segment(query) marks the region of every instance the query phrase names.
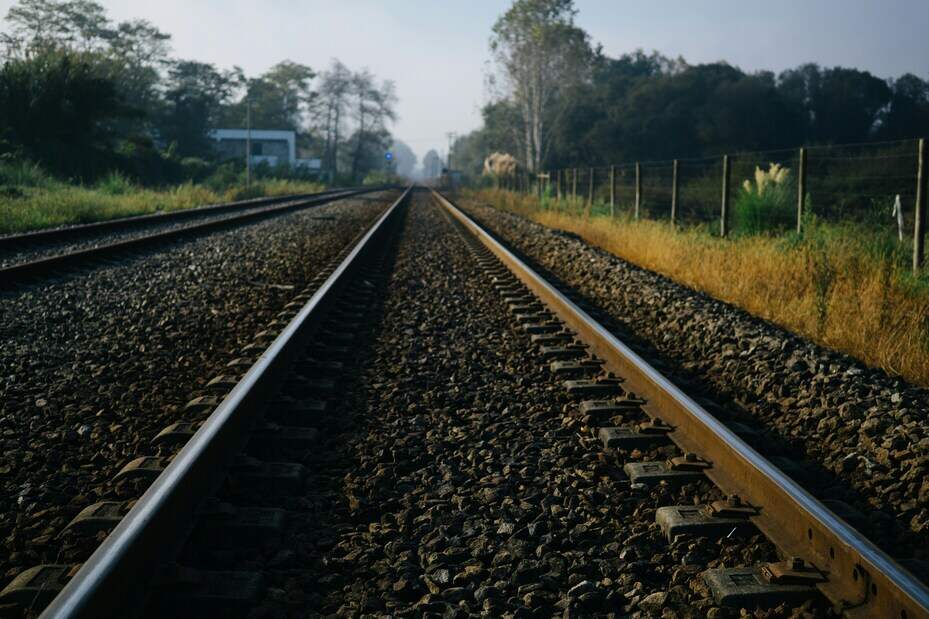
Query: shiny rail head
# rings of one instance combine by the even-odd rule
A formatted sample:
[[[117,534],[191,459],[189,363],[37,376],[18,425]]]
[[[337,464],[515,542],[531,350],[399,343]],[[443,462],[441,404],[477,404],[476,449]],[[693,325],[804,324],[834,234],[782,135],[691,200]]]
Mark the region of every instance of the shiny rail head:
[[[407,188],[369,228],[339,265],[265,351],[125,516],[43,612],[42,618],[89,618],[115,615],[139,587],[138,579],[152,576],[157,565],[163,564],[162,553],[172,553],[178,539],[187,529],[187,518],[215,483],[218,467],[224,466],[243,444],[245,434],[264,405],[263,397],[281,381],[289,359],[298,353],[303,344],[299,334],[320,319],[318,308],[324,307],[328,297],[407,199],[412,188]]]
[[[678,420],[693,429],[674,439],[688,441],[689,451],[709,453],[708,460],[729,463],[739,471],[714,470],[710,477],[724,489],[745,496],[758,505],[767,506],[758,518],[758,526],[777,546],[794,554],[804,551],[814,555],[830,576],[830,581],[819,587],[830,600],[846,608],[844,615],[857,617],[929,618],[929,588],[781,471],[543,278],[441,193],[432,188],[434,199],[455,218],[588,343],[615,371],[629,380],[631,390],[674,411]]]
[[[59,270],[70,269],[86,261],[91,261],[150,246],[165,241],[181,238],[191,234],[201,234],[237,225],[242,225],[261,218],[283,214],[299,208],[317,206],[371,192],[375,189],[330,192],[312,197],[268,205],[266,209],[231,216],[226,218],[193,224],[189,226],[116,241],[109,244],[41,258],[0,268],[0,290],[10,289],[54,273]]]

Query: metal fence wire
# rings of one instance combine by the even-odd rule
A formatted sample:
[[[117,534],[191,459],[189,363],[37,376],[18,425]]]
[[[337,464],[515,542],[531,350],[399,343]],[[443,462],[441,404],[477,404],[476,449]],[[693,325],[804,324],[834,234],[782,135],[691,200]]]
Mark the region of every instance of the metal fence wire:
[[[799,232],[816,220],[859,227],[912,245],[915,269],[922,263],[925,221],[927,168],[926,139],[912,140],[744,152],[723,156],[647,162],[629,162],[605,166],[563,169],[546,172],[551,193],[567,208],[589,216],[607,216],[666,220],[681,226],[705,226],[722,234],[742,234]],[[539,191],[539,183],[525,183]]]

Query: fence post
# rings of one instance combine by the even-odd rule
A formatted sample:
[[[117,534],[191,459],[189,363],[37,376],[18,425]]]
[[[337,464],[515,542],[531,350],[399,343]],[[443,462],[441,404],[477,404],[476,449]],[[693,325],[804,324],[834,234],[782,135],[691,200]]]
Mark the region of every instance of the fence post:
[[[729,232],[729,196],[730,174],[730,163],[728,154],[723,156],[721,212],[720,231],[722,237],[726,237]]]
[[[679,168],[679,163],[677,159],[674,159],[672,167],[672,184],[671,207],[671,223],[673,227],[676,223],[678,207],[679,175],[678,176]]]
[[[611,219],[615,217],[615,166],[610,166],[610,215]]]
[[[914,273],[918,273],[923,266],[924,260],[925,227],[927,200],[927,153],[926,140],[922,138],[918,140],[918,160],[914,236],[913,269]]]
[[[638,220],[640,216],[641,201],[642,195],[641,172],[640,162],[635,162],[635,196],[634,219]]]
[[[797,225],[796,230],[799,235],[802,231],[802,223],[806,191],[807,171],[807,153],[805,148],[801,147],[799,150],[798,173],[798,181],[797,185],[798,189],[797,202]]]
[[[593,207],[592,206],[594,194],[595,169],[590,167],[589,172],[588,202],[589,208]]]
[[[572,170],[572,199],[576,201],[577,195],[577,189],[578,171],[577,167]]]

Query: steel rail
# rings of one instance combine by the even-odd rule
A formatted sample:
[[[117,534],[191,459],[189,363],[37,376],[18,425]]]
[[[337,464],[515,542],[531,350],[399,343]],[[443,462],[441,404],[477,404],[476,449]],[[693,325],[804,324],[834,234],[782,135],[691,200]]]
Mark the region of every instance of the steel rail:
[[[351,190],[355,188],[342,188],[313,193],[250,199],[227,203],[206,205],[199,207],[174,211],[119,218],[109,220],[9,235],[0,236],[0,250],[53,243],[91,235],[96,233],[123,230],[151,224],[157,224],[213,215],[219,213],[230,213],[253,208],[322,197],[332,194]]]
[[[265,351],[120,522],[44,611],[40,617],[58,619],[124,616],[127,604],[140,601],[140,585],[154,576],[162,558],[173,556],[185,536],[196,507],[219,483],[224,468],[244,445],[250,428],[258,421],[270,397],[281,385],[287,369],[300,354],[336,299],[335,294],[356,271],[363,259],[389,230],[387,224],[398,212],[412,189],[408,188],[372,225],[347,256]]]
[[[825,506],[750,446],[539,275],[439,192],[432,190],[435,200],[498,258],[605,362],[607,368],[625,380],[624,387],[649,401],[644,410],[675,428],[670,437],[685,451],[694,452],[713,464],[705,474],[725,492],[737,495],[760,509],[753,522],[781,551],[813,562],[829,579],[818,586],[824,595],[849,617],[907,619],[929,616],[929,589],[908,571]]]
[[[265,208],[261,210],[210,221],[124,240],[105,245],[52,256],[0,268],[0,290],[11,288],[28,281],[57,271],[75,267],[82,263],[145,247],[194,234],[202,234],[280,214],[313,206],[317,206],[341,199],[372,192],[378,189],[364,189],[342,191]]]

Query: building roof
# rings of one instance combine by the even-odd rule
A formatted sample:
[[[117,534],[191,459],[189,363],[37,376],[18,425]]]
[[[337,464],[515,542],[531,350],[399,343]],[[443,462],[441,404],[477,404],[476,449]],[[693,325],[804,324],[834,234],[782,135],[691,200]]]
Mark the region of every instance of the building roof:
[[[250,129],[251,139],[285,140],[289,141],[295,139],[295,132],[291,130],[268,130]],[[215,129],[208,131],[211,138],[218,139],[245,139],[249,131],[246,129],[240,129],[226,128],[224,129]]]

